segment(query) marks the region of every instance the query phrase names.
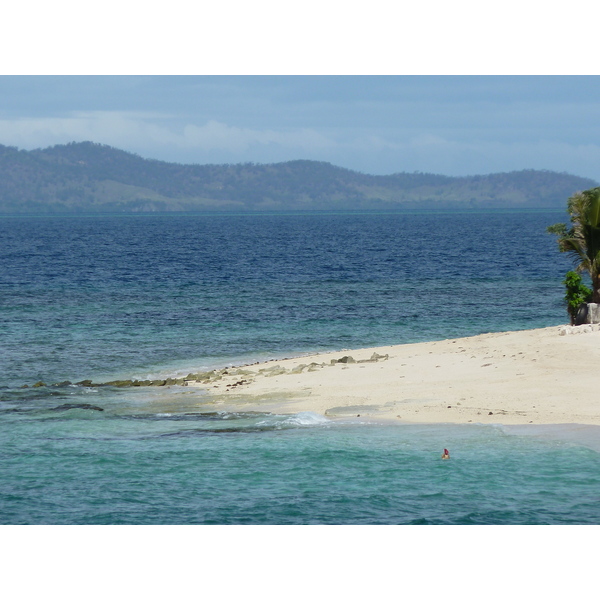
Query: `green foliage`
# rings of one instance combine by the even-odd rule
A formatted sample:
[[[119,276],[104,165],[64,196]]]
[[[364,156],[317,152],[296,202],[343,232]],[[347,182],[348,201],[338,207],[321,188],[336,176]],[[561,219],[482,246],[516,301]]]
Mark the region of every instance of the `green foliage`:
[[[595,188],[595,193],[590,199],[589,210],[589,220],[590,226],[597,228],[600,226],[600,188]]]
[[[557,236],[559,250],[572,256],[578,273],[586,272],[590,275],[592,283],[592,302],[600,302],[600,186],[574,194],[568,199],[567,210],[570,216],[571,227],[564,223],[558,223],[547,228],[548,232]]]
[[[580,306],[585,303],[590,301],[592,296],[592,291],[582,283],[582,278],[580,274],[574,271],[569,271],[566,275],[564,282],[563,282],[566,288],[565,301],[567,305],[567,310],[571,320],[571,324],[574,324],[576,316]]]
[[[564,223],[558,223],[551,226],[547,227],[547,232],[561,237],[567,237],[567,225]]]

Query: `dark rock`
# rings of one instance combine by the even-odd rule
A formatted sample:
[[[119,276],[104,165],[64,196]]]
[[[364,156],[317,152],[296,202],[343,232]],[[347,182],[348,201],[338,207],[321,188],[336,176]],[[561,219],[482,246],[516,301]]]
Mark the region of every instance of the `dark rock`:
[[[75,404],[65,404],[49,409],[55,411],[64,411],[74,409],[78,409],[100,411],[104,411],[104,409],[100,407],[88,404],[82,403]]]
[[[578,326],[579,325],[586,324],[588,321],[588,305],[589,304],[585,303],[580,305],[576,315],[574,324]]]
[[[44,382],[40,381],[36,382],[38,383],[33,384],[32,388],[46,387],[46,384]]]
[[[91,387],[95,384],[92,383],[92,380],[83,380],[81,381],[76,383],[75,385],[86,387]]]
[[[341,363],[343,364],[350,363],[354,363],[356,362],[354,358],[350,356],[345,356],[339,359],[333,359],[331,360],[331,364]]]

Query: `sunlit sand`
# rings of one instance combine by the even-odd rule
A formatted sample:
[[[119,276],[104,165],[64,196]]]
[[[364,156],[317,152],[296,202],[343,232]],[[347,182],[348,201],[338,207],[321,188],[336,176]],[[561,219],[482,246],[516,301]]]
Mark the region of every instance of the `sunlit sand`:
[[[471,337],[422,343],[339,351],[227,369],[217,379],[204,383],[189,381],[188,385],[209,391],[209,403],[219,410],[251,410],[281,413],[314,412],[331,418],[380,419],[418,423],[461,423],[550,424],[565,423],[600,424],[600,401],[598,367],[600,363],[600,330],[596,327],[576,328],[563,335],[565,327],[552,327],[533,330],[485,334]]]

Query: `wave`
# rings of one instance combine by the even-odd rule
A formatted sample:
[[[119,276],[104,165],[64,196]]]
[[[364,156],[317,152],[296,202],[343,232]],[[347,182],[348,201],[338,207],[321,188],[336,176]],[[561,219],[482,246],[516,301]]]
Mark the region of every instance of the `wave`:
[[[330,425],[331,421],[325,417],[316,413],[308,411],[305,411],[286,417],[285,422],[289,424],[303,427],[310,426],[317,426]]]
[[[312,412],[304,412],[288,415],[252,412],[234,413],[224,412],[222,413],[190,413],[179,415],[168,413],[161,413],[140,417],[154,420],[173,421],[188,421],[202,422],[202,427],[198,428],[167,432],[159,435],[166,436],[211,435],[246,433],[258,433],[290,429],[331,426],[332,422],[327,418]]]

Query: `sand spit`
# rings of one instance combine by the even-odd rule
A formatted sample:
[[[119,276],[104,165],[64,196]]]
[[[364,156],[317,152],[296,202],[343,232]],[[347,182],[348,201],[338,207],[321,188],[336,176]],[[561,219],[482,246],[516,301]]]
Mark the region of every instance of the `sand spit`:
[[[546,424],[572,423],[600,425],[599,365],[600,361],[600,331],[598,326],[583,326],[578,328],[554,327],[533,330],[485,334],[472,337],[431,342],[343,351],[275,361],[225,370],[218,381],[186,383],[210,392],[210,402],[219,410],[267,411],[282,414],[309,411],[334,418],[389,419],[409,423],[459,423]]]

